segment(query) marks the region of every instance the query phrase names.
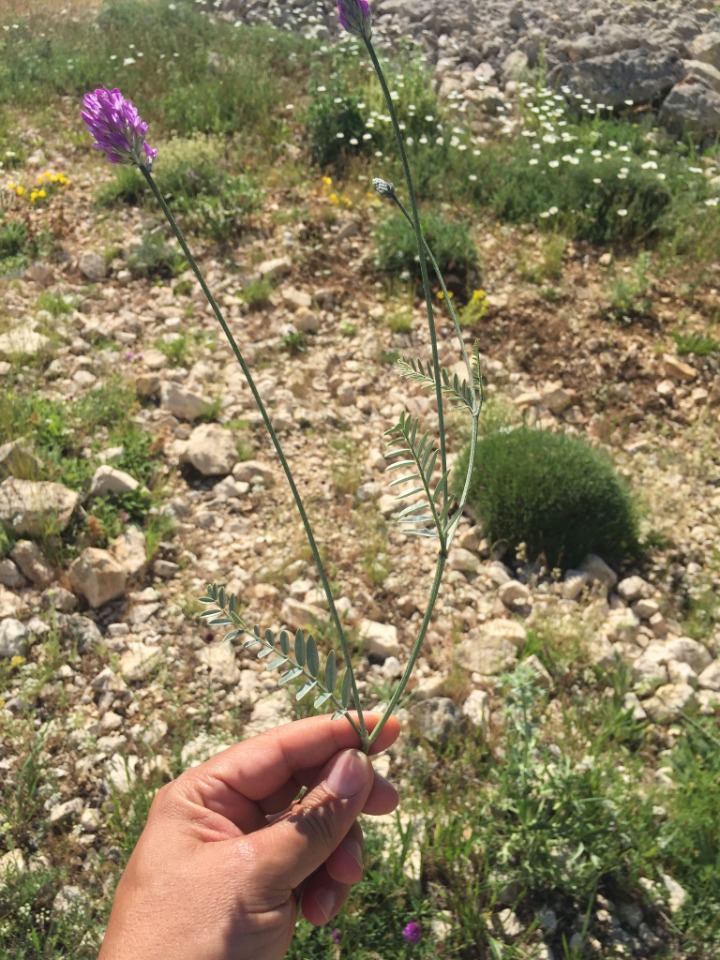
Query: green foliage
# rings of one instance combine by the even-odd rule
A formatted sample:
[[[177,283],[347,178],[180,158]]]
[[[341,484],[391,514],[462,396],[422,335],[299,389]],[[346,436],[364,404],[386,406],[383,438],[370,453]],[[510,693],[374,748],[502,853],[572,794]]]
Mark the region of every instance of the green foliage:
[[[705,357],[720,353],[720,340],[710,335],[695,332],[689,333],[685,333],[678,331],[672,334],[677,347],[678,354],[682,356],[693,355],[700,357]]]
[[[31,245],[29,238],[27,224],[23,221],[12,220],[0,223],[0,260],[5,260],[11,258],[16,258],[29,251]]]
[[[648,295],[652,287],[652,282],[648,275],[650,264],[650,258],[648,252],[642,252],[638,256],[630,274],[617,276],[612,283],[609,300],[609,305],[606,315],[609,319],[625,323],[650,315],[652,311],[652,302]]]
[[[131,249],[127,257],[127,264],[134,278],[161,279],[167,279],[179,273],[185,267],[185,258],[181,251],[175,246],[169,245],[161,235],[146,233],[140,243]]]
[[[184,0],[172,4],[127,0],[116,0],[103,6],[96,17],[59,17],[48,30],[47,16],[41,11],[13,19],[18,27],[0,34],[0,95],[3,101],[30,110],[58,95],[77,98],[87,91],[107,83],[108,67],[118,56],[118,51],[142,52],[122,68],[122,93],[132,100],[154,129],[187,137],[196,132],[215,134],[242,133],[246,149],[261,140],[280,143],[284,127],[281,110],[296,90],[299,70],[306,64],[313,45],[292,33],[259,27],[239,30],[229,22],[209,18],[196,3]],[[273,46],[274,56],[267,56],[268,46]],[[282,72],[276,69],[278,61],[284,65]]]
[[[610,564],[618,564],[638,551],[637,515],[630,495],[608,458],[579,439],[534,429],[520,428],[504,432],[496,432],[483,437],[478,444],[468,503],[481,519],[487,534],[494,541],[504,542],[511,548],[524,543],[530,560],[542,556],[549,567],[569,568],[575,566],[590,552],[597,553]],[[464,465],[468,463],[469,449],[465,449],[459,460],[457,476],[464,477]]]
[[[365,132],[365,118],[359,105],[362,101],[361,95],[346,93],[338,96],[334,92],[320,94],[310,105],[304,118],[307,129],[311,162],[323,168],[333,167],[337,172],[342,171],[350,157],[370,152],[371,142],[362,139]]]
[[[273,292],[273,285],[270,279],[264,278],[256,280],[251,280],[244,284],[238,295],[241,301],[248,305],[249,309],[259,309],[267,304]]]
[[[58,292],[48,290],[44,290],[39,295],[36,301],[36,307],[40,310],[46,311],[54,317],[66,315],[72,312],[73,308],[73,300]]]
[[[298,628],[291,646],[289,634],[283,630],[278,634],[267,628],[263,634],[257,625],[250,629],[238,613],[238,603],[235,595],[226,595],[224,588],[209,584],[206,596],[199,598],[199,602],[210,607],[200,615],[211,626],[230,626],[234,628],[223,638],[227,643],[245,634],[251,638],[243,642],[243,650],[257,647],[256,654],[258,658],[266,660],[265,668],[270,670],[282,668],[283,672],[277,681],[280,685],[302,683],[294,698],[299,701],[310,693],[314,693],[313,706],[316,710],[327,705],[335,709],[334,719],[347,715],[352,689],[352,675],[347,669],[341,681],[339,677],[337,659],[333,649],[328,652],[323,667],[314,636]]]
[[[463,223],[447,220],[433,214],[421,217],[421,227],[424,236],[449,287],[452,281],[450,275],[454,276],[462,292],[466,294],[477,277],[479,262],[478,253],[467,226]],[[419,280],[421,276],[415,237],[403,215],[398,213],[381,221],[374,234],[377,250],[376,262],[378,269],[388,274],[412,277]]]
[[[708,716],[697,722],[692,720],[670,755],[674,788],[666,793],[663,802],[667,807],[667,818],[663,825],[659,841],[666,870],[685,890],[688,896],[682,910],[672,918],[689,935],[690,942],[720,945],[720,928],[717,923],[720,907],[720,745],[717,722]]]

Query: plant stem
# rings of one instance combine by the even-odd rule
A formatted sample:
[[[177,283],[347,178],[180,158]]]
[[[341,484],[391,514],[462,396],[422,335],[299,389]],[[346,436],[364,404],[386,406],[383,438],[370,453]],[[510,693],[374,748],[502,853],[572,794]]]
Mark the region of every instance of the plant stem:
[[[439,592],[443,573],[447,557],[445,551],[439,551],[434,578],[424,617],[403,675],[391,699],[369,739],[369,744],[372,745],[396,707],[408,683],[417,660],[429,626],[434,608]]]
[[[214,299],[175,219],[150,172],[142,165],[140,169],[160,206],[231,347],[249,386],[284,472],[301,519],[329,607],[330,615],[337,633],[346,667],[351,676],[351,687],[358,718],[358,725],[347,714],[347,719],[356,730],[364,747],[370,743],[363,715],[352,664],[350,652],[329,582],[307,514],[278,437],[246,361],[231,332],[219,307]]]
[[[441,474],[445,475],[447,468],[447,460],[439,360],[433,307],[426,260],[426,248],[421,228],[415,193],[404,144],[394,104],[377,56],[370,40],[363,38],[383,92],[391,119],[406,182],[412,213],[413,228],[415,232],[428,320],[433,366],[435,377],[441,469]],[[445,495],[447,499],[447,484],[445,484]]]

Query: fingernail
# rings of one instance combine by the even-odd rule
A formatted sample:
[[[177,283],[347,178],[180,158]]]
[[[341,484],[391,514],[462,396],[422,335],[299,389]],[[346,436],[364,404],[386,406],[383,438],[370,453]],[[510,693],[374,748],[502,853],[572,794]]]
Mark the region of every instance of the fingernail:
[[[331,769],[326,782],[328,787],[333,794],[340,799],[349,799],[357,795],[367,785],[369,760],[364,755],[355,750],[348,750],[338,758]]]
[[[364,870],[363,857],[363,853],[361,845],[355,840],[348,838],[343,842],[343,848],[357,864],[361,871]]]
[[[321,888],[315,892],[314,898],[325,922],[333,915],[335,906],[335,894],[333,890],[326,888]]]

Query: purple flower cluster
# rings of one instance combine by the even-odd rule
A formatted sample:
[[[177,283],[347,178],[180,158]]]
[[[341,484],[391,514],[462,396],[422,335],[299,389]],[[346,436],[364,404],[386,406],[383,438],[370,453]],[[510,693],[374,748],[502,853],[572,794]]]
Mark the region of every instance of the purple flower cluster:
[[[420,924],[416,921],[410,921],[405,927],[402,932],[403,937],[410,943],[417,944],[420,940],[422,936],[422,932]]]
[[[369,41],[371,37],[371,14],[368,0],[337,0],[337,7],[339,20],[343,28],[350,33],[360,38]]]
[[[150,147],[145,139],[148,125],[142,121],[136,109],[130,101],[126,100],[118,89],[109,90],[99,87],[92,93],[86,94],[83,100],[85,110],[81,111],[81,116],[89,132],[95,140],[94,148],[104,152],[108,162],[129,165],[136,165],[150,170],[157,150]]]

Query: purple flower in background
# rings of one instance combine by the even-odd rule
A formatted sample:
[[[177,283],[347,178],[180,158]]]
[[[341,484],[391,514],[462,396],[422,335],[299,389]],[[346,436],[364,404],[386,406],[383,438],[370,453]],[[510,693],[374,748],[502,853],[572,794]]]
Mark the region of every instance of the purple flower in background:
[[[336,929],[332,929],[330,932],[330,936],[334,944],[339,944],[341,941],[341,936],[340,931]]]
[[[86,94],[83,100],[85,110],[81,111],[81,116],[88,130],[95,141],[94,148],[104,152],[108,161],[114,163],[144,167],[150,169],[157,150],[150,148],[145,139],[148,124],[142,121],[136,109],[130,101],[126,100],[118,89],[109,90],[99,87],[92,93]]]
[[[421,926],[417,921],[412,921],[407,924],[403,930],[402,935],[409,943],[416,944],[420,941],[422,934]]]
[[[343,28],[350,33],[358,37],[369,41],[371,37],[371,14],[368,0],[337,0],[338,17]]]

